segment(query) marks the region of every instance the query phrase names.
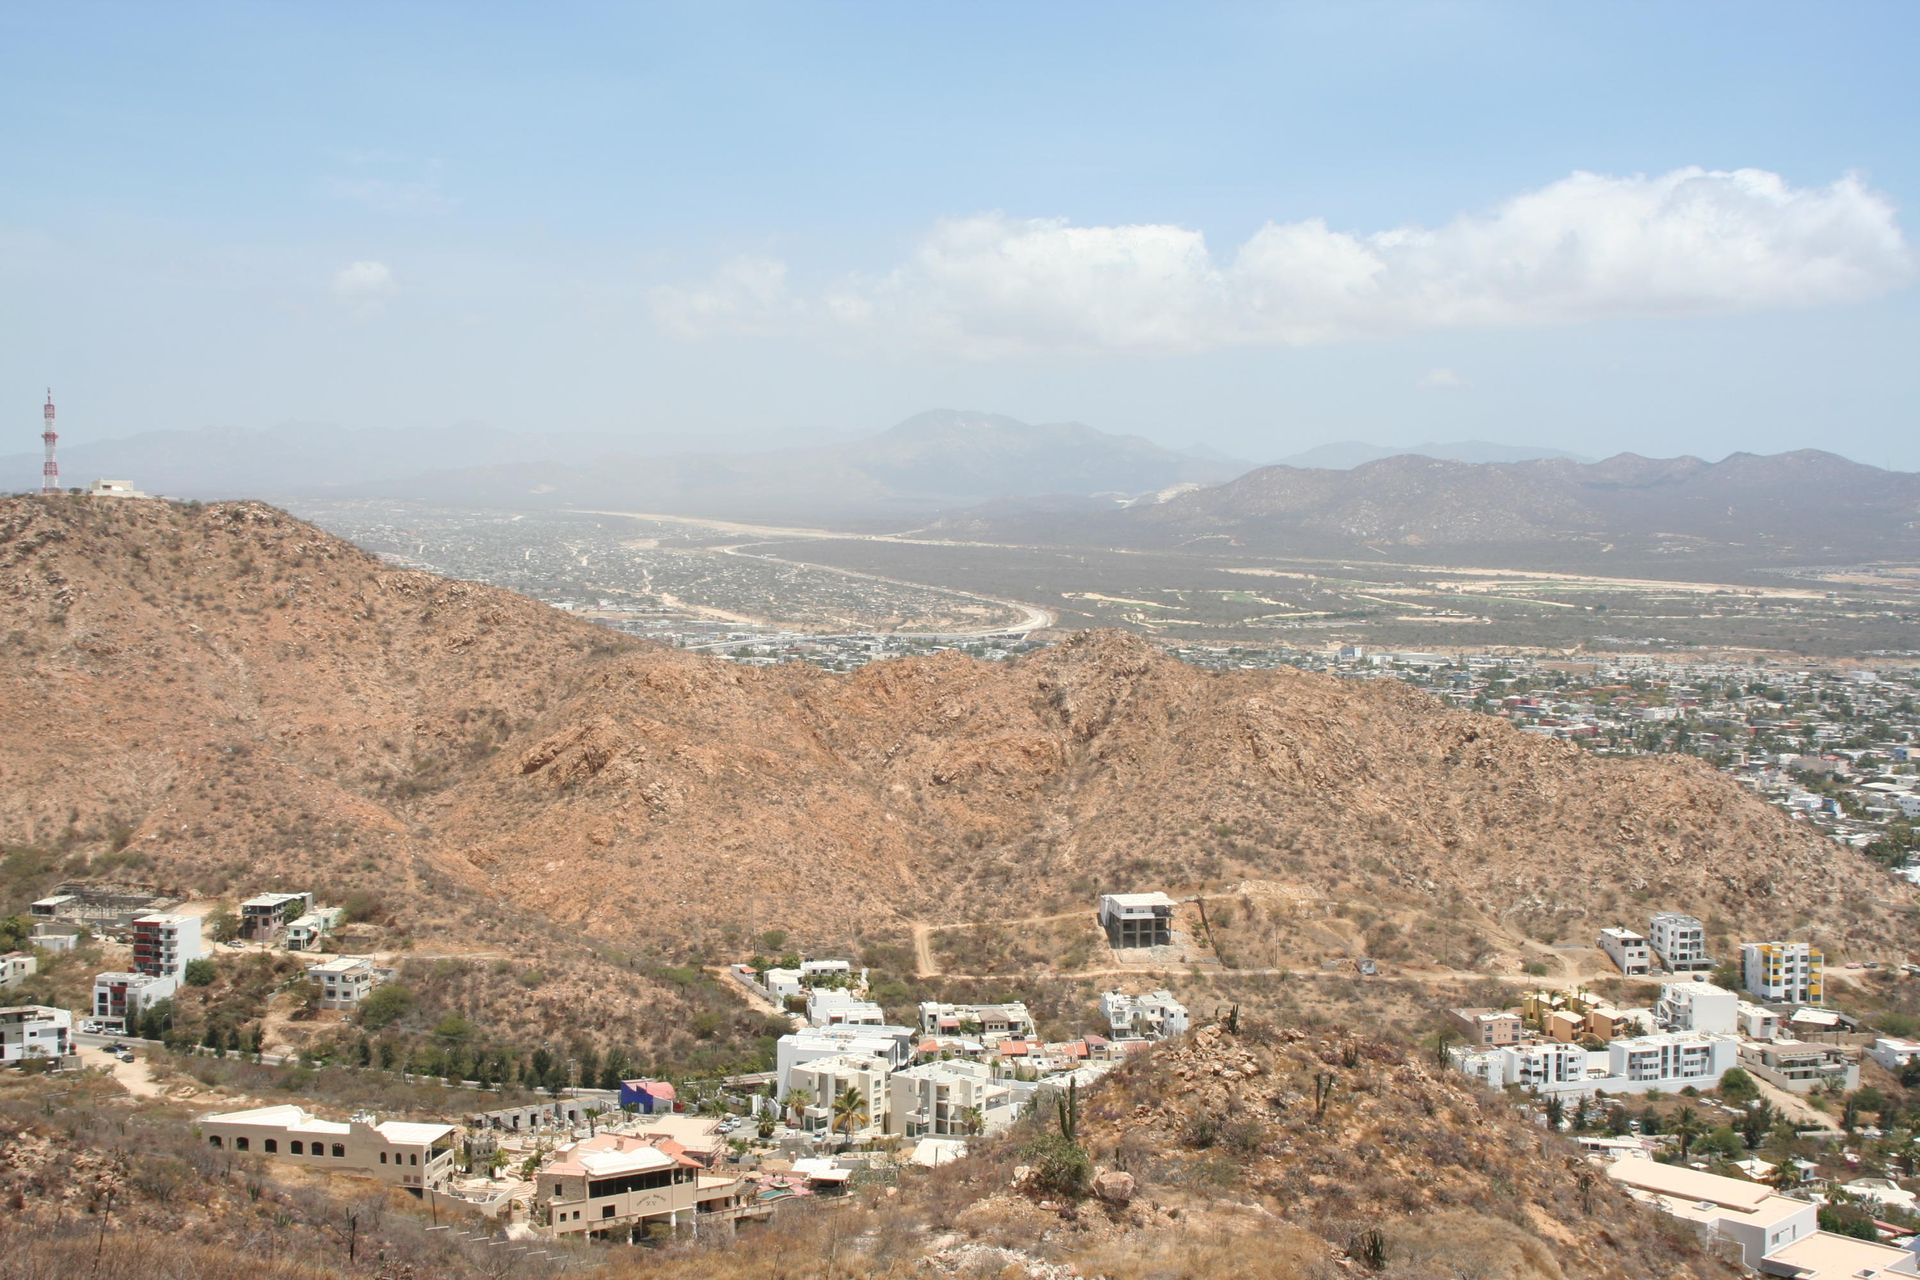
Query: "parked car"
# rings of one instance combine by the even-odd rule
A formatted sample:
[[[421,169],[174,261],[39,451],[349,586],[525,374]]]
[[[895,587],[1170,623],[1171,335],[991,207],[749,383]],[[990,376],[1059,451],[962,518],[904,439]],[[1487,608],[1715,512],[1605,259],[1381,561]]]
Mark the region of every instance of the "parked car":
[[[99,1034],[105,1032],[105,1024],[97,1020],[83,1020],[80,1025],[80,1032],[87,1034]]]

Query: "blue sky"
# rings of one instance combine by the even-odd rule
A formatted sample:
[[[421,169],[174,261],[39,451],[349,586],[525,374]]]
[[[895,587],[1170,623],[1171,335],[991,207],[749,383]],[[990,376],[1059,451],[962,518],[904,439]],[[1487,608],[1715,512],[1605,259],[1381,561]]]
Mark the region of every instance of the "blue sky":
[[[625,433],[647,447],[747,446],[875,429],[928,406],[968,407],[1091,424],[1265,459],[1329,440],[1495,439],[1605,454],[1832,448],[1872,462],[1920,470],[1920,304],[1913,287],[1919,108],[1909,71],[1920,15],[1911,5],[898,5],[68,5],[0,7],[0,384],[31,449],[41,386],[54,385],[69,440],[163,428],[318,421],[398,430],[458,422]]]

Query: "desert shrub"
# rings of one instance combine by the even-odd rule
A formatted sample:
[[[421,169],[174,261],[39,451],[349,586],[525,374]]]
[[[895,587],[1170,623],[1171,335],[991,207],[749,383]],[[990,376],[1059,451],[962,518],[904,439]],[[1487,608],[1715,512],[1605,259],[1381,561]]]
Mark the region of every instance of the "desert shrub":
[[[1065,1197],[1075,1198],[1085,1195],[1091,1186],[1093,1171],[1092,1162],[1087,1152],[1075,1142],[1060,1134],[1050,1132],[1037,1137],[1023,1149],[1023,1154],[1033,1166],[1033,1182],[1038,1189]]]
[[[411,989],[399,983],[388,983],[375,988],[360,1005],[359,1016],[361,1025],[370,1030],[380,1030],[392,1024],[411,1010],[415,1002]]]

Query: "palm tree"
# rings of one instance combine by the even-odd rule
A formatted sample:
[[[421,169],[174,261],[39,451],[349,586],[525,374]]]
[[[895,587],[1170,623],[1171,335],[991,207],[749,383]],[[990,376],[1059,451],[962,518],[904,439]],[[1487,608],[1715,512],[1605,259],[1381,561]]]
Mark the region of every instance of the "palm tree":
[[[976,1136],[984,1132],[985,1121],[983,1109],[978,1106],[970,1106],[963,1111],[963,1124],[966,1134],[970,1136]]]
[[[1790,1155],[1785,1155],[1764,1180],[1778,1192],[1785,1194],[1799,1187],[1804,1181],[1804,1173],[1795,1159]]]
[[[1702,1125],[1695,1110],[1690,1106],[1681,1108],[1676,1114],[1672,1128],[1672,1132],[1679,1140],[1680,1153],[1683,1159],[1687,1154],[1692,1142],[1702,1131]]]
[[[804,1121],[804,1111],[815,1102],[811,1091],[803,1087],[796,1086],[789,1089],[784,1102],[786,1110],[795,1116],[797,1124]]]
[[[869,1115],[863,1096],[855,1086],[847,1085],[832,1100],[832,1125],[845,1133],[848,1145],[851,1145],[854,1130],[867,1124],[869,1120]]]

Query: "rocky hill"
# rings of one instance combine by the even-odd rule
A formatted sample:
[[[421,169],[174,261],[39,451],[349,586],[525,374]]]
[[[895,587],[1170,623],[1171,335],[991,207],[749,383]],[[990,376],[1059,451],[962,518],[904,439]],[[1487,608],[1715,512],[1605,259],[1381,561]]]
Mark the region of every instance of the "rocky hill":
[[[1403,454],[1341,470],[1278,466],[1258,469],[1234,480],[1110,512],[990,508],[950,515],[931,527],[948,536],[1073,545],[1172,547],[1312,555],[1383,551],[1418,562],[1561,566],[1711,556],[1754,563],[1822,563],[1920,555],[1920,475],[1880,470],[1815,449],[1769,456],[1737,453],[1715,464],[1692,458],[1649,459],[1625,453],[1593,464],[1558,458],[1476,464]]]
[[[1809,932],[1848,954],[1891,953],[1909,943],[1911,893],[1691,760],[1601,761],[1387,682],[1354,684],[1292,671],[1208,675],[1119,633],[1080,634],[1026,660],[997,666],[954,655],[876,664],[846,677],[803,666],[748,668],[630,640],[505,592],[393,568],[270,507],[26,498],[1,502],[0,843],[43,849],[72,869],[128,869],[198,896],[310,884],[334,902],[357,889],[380,900],[415,954],[515,960],[571,947],[615,963],[738,955],[758,930],[780,927],[799,941],[904,940],[915,921],[1004,920],[1089,907],[1102,890],[1279,882],[1328,899],[1362,900],[1433,936],[1484,935],[1490,956],[1538,939],[1588,941],[1595,926],[1669,907],[1695,910],[1722,931]],[[526,999],[563,1010],[588,991],[663,1027],[686,1007],[643,973],[600,993],[584,969],[576,987],[545,987]]]

